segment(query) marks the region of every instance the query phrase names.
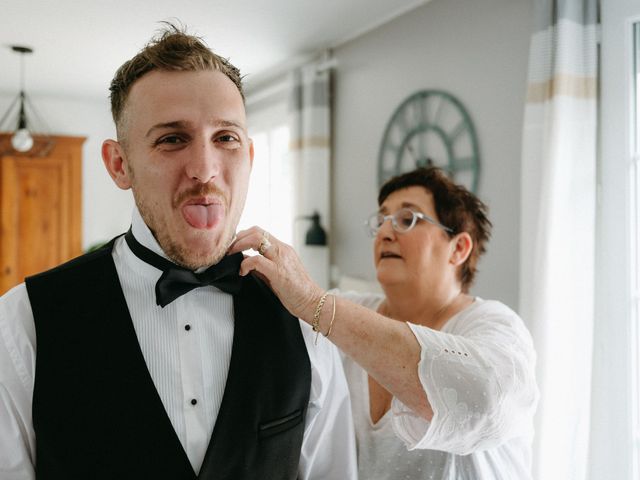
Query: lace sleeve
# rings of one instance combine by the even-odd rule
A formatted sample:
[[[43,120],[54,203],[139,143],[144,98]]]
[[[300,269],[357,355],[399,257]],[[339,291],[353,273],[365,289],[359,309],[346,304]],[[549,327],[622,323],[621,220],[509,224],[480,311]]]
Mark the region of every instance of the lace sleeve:
[[[515,313],[498,302],[483,302],[470,308],[471,312],[463,312],[449,322],[441,332],[417,325],[409,325],[423,349],[417,371],[434,413],[431,423],[421,419],[395,399],[392,407],[394,428],[410,449],[434,449],[462,455],[500,445],[511,438],[532,435],[532,420],[538,395],[534,374],[535,354],[530,336],[523,323]]]

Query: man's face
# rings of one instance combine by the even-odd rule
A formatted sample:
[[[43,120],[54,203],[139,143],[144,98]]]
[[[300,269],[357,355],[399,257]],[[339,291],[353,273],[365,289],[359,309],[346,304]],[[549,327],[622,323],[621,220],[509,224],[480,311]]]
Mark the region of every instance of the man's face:
[[[122,174],[113,176],[120,188],[131,188],[140,213],[165,253],[176,262],[193,269],[215,263],[224,255],[231,241],[244,206],[253,158],[253,146],[247,135],[245,109],[240,93],[231,80],[218,71],[187,72],[152,71],[141,78],[132,87],[124,111],[124,145],[117,146],[122,155]]]

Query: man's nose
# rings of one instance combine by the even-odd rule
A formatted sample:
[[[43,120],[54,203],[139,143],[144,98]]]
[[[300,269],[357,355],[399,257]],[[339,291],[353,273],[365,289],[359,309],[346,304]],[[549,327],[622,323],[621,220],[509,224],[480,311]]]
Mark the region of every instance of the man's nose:
[[[189,157],[186,169],[186,173],[188,177],[201,183],[207,183],[213,180],[220,173],[221,163],[221,157],[220,153],[215,147],[212,141],[208,139],[195,140]]]

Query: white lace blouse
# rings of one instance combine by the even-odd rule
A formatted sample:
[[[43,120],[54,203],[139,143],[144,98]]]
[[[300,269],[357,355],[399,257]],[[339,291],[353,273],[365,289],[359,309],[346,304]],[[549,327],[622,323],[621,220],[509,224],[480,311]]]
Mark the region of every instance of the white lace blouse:
[[[405,479],[526,480],[531,478],[531,447],[533,435],[533,417],[538,397],[535,375],[535,354],[530,334],[517,314],[500,302],[476,299],[474,303],[450,319],[440,331],[409,324],[423,350],[417,371],[434,413],[431,423],[415,415],[397,399],[393,399],[391,410],[375,425],[370,421],[367,373],[345,355],[343,362],[350,390],[357,437],[359,480]],[[375,310],[383,298],[379,295],[339,293],[344,297]]]

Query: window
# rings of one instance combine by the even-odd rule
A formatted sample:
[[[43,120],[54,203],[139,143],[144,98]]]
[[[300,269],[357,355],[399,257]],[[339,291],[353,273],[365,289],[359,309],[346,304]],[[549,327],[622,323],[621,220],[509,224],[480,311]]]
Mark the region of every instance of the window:
[[[280,100],[256,110],[248,107],[248,118],[249,134],[254,144],[254,160],[244,212],[238,226],[238,231],[256,225],[265,229],[287,244],[293,244],[294,194],[294,173],[291,157],[288,153],[289,145],[289,129],[287,121],[286,101]]]
[[[634,342],[633,355],[634,361],[633,380],[632,384],[634,395],[634,435],[635,445],[634,462],[635,478],[639,478],[640,474],[640,21],[633,24],[633,109],[631,134],[632,140],[632,155],[630,165],[631,193],[630,197],[631,203],[630,208],[631,256],[632,262],[631,279],[632,304],[631,309],[632,329]]]
[[[600,148],[598,186],[597,274],[595,295],[596,315],[594,326],[594,381],[592,391],[592,415],[589,459],[590,463],[590,479],[605,479],[635,480],[640,478],[640,302],[639,294],[640,274],[640,239],[639,235],[640,185],[639,161],[640,151],[640,80],[638,76],[640,72],[640,3],[636,0],[617,0],[613,2],[600,2],[602,28],[601,37],[601,69]]]

